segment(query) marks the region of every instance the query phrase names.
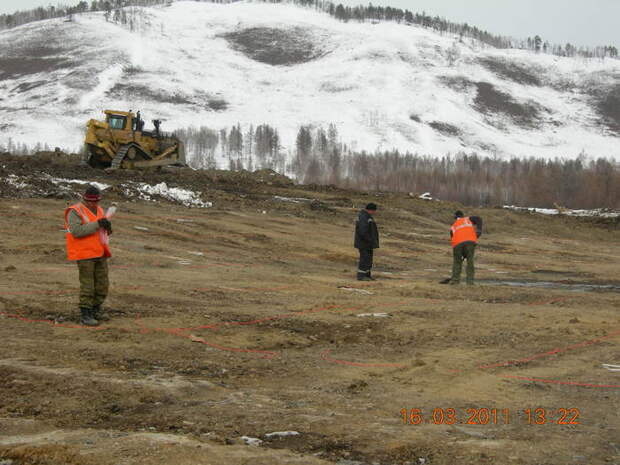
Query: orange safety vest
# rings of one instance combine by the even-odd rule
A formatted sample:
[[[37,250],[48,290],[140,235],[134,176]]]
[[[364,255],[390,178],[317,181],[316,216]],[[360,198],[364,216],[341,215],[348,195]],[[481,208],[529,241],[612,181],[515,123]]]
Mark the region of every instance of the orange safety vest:
[[[469,217],[465,217],[461,218],[458,218],[454,223],[451,228],[452,233],[451,244],[453,248],[459,244],[465,242],[477,242],[477,236],[474,224],[470,221]]]
[[[111,257],[109,247],[101,241],[100,231],[98,230],[94,233],[80,238],[74,237],[70,232],[68,218],[71,211],[75,211],[80,217],[83,224],[97,221],[105,217],[103,209],[98,206],[96,215],[88,208],[81,203],[68,207],[65,211],[65,226],[66,236],[67,256],[68,260],[80,260],[104,257]]]

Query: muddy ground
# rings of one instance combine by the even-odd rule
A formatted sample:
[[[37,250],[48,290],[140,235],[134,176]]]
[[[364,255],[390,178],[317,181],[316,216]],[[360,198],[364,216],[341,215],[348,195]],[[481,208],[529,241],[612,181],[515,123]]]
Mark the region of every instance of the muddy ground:
[[[362,193],[326,187],[298,186],[270,173],[193,172],[178,170],[141,174],[96,172],[57,158],[19,158],[0,156],[0,175],[5,181],[10,174],[30,179],[28,186],[0,183],[0,464],[341,464],[620,464],[620,373],[607,370],[601,364],[620,364],[620,262],[618,221],[538,216],[497,209],[464,209],[485,219],[485,231],[477,252],[478,277],[483,284],[471,287],[438,285],[449,272],[452,258],[447,233],[456,205],[382,193]],[[111,183],[103,203],[119,202],[112,239],[110,321],[95,329],[80,327],[77,318],[77,268],[65,260],[61,212],[76,197],[41,177],[45,173],[58,177]],[[377,216],[382,242],[376,254],[376,283],[354,281],[356,255],[352,245],[352,227],[357,208],[372,200],[381,206]],[[213,208],[187,208],[171,202],[149,202],[129,198],[117,186],[128,178],[200,190]],[[558,287],[499,286],[497,281],[559,283]]]

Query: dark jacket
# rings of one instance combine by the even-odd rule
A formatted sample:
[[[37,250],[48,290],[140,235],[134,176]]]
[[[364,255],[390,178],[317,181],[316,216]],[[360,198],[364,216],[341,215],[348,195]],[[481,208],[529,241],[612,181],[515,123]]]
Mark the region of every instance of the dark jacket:
[[[474,224],[476,230],[476,234],[479,239],[482,234],[483,224],[482,218],[475,216],[471,216],[469,217],[470,221]]]
[[[367,210],[363,209],[359,212],[356,223],[355,232],[354,247],[358,249],[372,249],[379,248],[379,236],[378,229],[373,217],[369,214]]]

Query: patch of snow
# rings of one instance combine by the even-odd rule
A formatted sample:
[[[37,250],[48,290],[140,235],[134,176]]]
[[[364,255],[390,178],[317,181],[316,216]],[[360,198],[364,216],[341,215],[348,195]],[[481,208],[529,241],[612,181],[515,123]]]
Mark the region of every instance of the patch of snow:
[[[602,364],[603,368],[613,372],[620,372],[620,365],[606,364]]]
[[[308,202],[312,202],[313,200],[314,199],[302,198],[297,198],[278,196],[273,196],[274,200],[285,202],[297,203]]]
[[[362,314],[357,314],[356,317],[374,317],[383,318],[391,316],[387,313],[360,313]]]
[[[149,229],[145,227],[138,226],[134,226],[134,229],[142,231],[149,231]]]
[[[597,209],[593,210],[571,210],[569,214],[573,216],[587,216],[585,217],[597,216],[605,218],[615,218],[620,216],[620,212],[616,211],[610,211],[603,209]]]
[[[372,292],[367,290],[355,288],[353,288],[345,286],[340,286],[339,289],[346,291],[354,292],[367,295],[371,295],[374,293]]]
[[[241,436],[241,438],[245,443],[246,445],[253,446],[259,446],[261,445],[263,441],[257,438],[255,438],[247,436]]]
[[[110,185],[103,183],[92,181],[88,181],[75,179],[55,178],[48,175],[43,177],[57,185],[60,184],[71,184],[88,185],[92,185],[96,187],[102,191],[109,188]]]
[[[510,206],[512,205],[506,205],[502,208],[517,211],[524,211],[546,215],[563,215],[579,217],[592,217],[613,218],[620,217],[620,212],[616,211],[611,211],[603,209],[582,210],[584,209],[577,210],[563,209],[563,210],[543,208]]]
[[[213,206],[212,202],[206,202],[200,199],[201,192],[196,192],[189,190],[180,188],[170,187],[164,182],[155,185],[151,185],[146,183],[132,183],[122,185],[126,196],[131,196],[131,190],[135,189],[139,198],[148,201],[154,201],[152,196],[156,195],[171,201],[176,202],[188,207],[209,208]]]
[[[431,196],[430,192],[426,192],[417,197],[420,199],[427,200],[433,200],[435,199]]]
[[[300,434],[299,432],[295,431],[284,431],[280,432],[274,432],[265,434],[266,439],[267,438],[276,437],[282,437],[295,436]]]
[[[7,178],[5,178],[8,184],[18,189],[22,189],[30,186],[29,185],[29,184],[22,182],[19,177],[13,174],[9,174]]]

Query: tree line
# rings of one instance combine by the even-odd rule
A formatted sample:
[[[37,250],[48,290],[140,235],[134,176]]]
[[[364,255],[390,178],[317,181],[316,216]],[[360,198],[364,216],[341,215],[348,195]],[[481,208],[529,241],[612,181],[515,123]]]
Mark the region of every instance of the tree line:
[[[603,58],[607,57],[614,58],[618,58],[618,49],[614,45],[590,47],[578,47],[570,43],[563,44],[553,44],[544,40],[538,35],[523,40],[513,41],[512,48],[526,49],[538,53],[552,54],[557,56],[572,57],[579,56],[589,58]]]
[[[620,167],[614,160],[602,158],[588,160],[585,156],[572,159],[514,158],[506,160],[469,154],[460,154],[438,158],[394,151],[378,153],[349,153],[341,159],[341,169],[345,175],[340,178],[339,186],[365,189],[421,193],[428,192],[435,198],[463,203],[469,205],[489,206],[512,205],[547,208],[551,208],[557,205],[568,208],[620,208]],[[322,172],[317,181],[333,179],[332,173]]]
[[[573,159],[548,159],[535,157],[503,159],[464,153],[439,157],[400,152],[396,150],[370,153],[352,151],[338,139],[337,129],[331,124],[326,132],[321,127],[313,129],[308,126],[300,127],[296,140],[296,145],[289,170],[300,182],[319,184],[333,184],[343,187],[364,190],[422,193],[429,192],[436,198],[480,206],[508,205],[551,207],[558,205],[569,208],[620,208],[620,165],[612,159],[589,159],[585,154]]]
[[[586,47],[569,44],[554,44],[543,40],[538,34],[534,37],[521,40],[491,33],[466,23],[451,22],[442,17],[428,15],[424,12],[420,13],[387,6],[360,5],[353,7],[322,0],[256,0],[268,3],[290,3],[313,8],[326,13],[341,21],[373,22],[390,21],[429,28],[441,34],[448,33],[459,37],[461,42],[465,36],[497,48],[511,48],[526,49],[541,53],[547,53],[559,56],[594,58],[618,58],[618,48],[614,45]],[[122,8],[129,6],[150,6],[168,4],[178,0],[93,0],[89,3],[84,0],[72,7],[64,5],[44,7],[0,15],[0,30],[14,27],[34,21],[68,16],[89,11],[105,11],[108,21],[113,14],[115,22],[122,22]],[[238,0],[200,0],[215,3],[232,3]]]
[[[589,159],[585,154],[573,159],[547,159],[534,157],[503,159],[464,153],[439,157],[398,151],[356,152],[341,141],[336,127],[333,123],[327,127],[303,125],[298,130],[294,147],[287,150],[281,146],[277,129],[266,124],[248,127],[244,132],[238,124],[228,129],[214,130],[206,127],[186,129],[175,133],[185,141],[189,163],[196,168],[226,168],[234,170],[251,170],[268,168],[290,176],[305,184],[333,185],[363,190],[421,193],[428,192],[435,198],[480,206],[513,205],[550,208],[557,204],[569,208],[620,208],[620,165],[612,159]]]
[[[205,126],[197,127],[191,127],[175,131],[175,135],[184,141],[188,162],[193,168],[202,169],[227,168],[231,170],[243,170],[270,169],[283,173],[287,171],[287,154],[282,148],[280,137],[278,130],[267,124],[251,125],[244,131],[239,123],[229,128],[217,130]]]

